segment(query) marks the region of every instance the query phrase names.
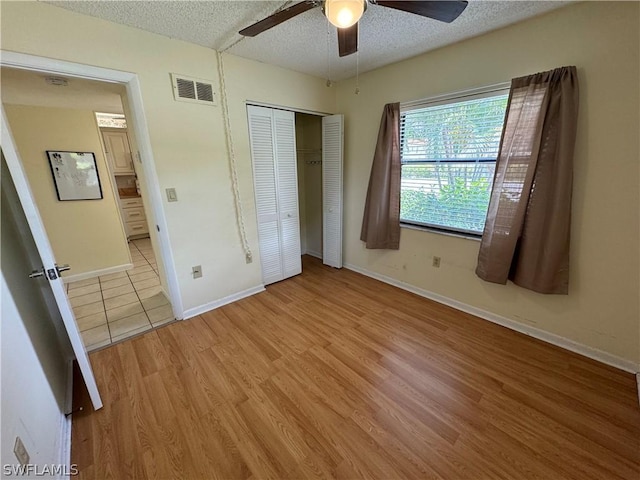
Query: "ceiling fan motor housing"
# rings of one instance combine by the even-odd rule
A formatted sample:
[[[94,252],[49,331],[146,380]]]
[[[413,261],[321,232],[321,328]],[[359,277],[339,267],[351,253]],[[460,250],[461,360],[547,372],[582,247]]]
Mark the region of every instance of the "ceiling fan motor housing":
[[[322,9],[324,14],[331,23],[338,28],[347,28],[352,26],[359,21],[367,7],[367,0],[325,0]]]

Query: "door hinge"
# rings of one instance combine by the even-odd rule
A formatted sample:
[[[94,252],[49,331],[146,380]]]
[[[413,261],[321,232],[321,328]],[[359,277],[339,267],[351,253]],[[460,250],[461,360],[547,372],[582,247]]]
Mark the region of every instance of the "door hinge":
[[[142,163],[141,159],[141,155],[139,151],[137,151],[136,154],[136,158],[139,163]]]
[[[160,229],[158,225],[156,225],[156,228],[159,233],[160,231]]]

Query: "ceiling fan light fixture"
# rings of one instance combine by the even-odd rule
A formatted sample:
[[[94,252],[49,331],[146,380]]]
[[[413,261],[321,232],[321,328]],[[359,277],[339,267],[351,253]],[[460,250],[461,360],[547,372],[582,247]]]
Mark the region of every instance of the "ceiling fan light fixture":
[[[335,26],[339,28],[347,28],[352,26],[358,22],[364,12],[366,4],[366,0],[325,0],[324,5],[324,13],[330,22]]]

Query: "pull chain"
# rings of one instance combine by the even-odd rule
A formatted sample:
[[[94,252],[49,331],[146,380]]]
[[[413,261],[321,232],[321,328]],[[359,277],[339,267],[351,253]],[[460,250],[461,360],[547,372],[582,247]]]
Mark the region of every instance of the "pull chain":
[[[331,80],[331,73],[330,50],[330,38],[331,28],[328,18],[327,20],[327,24],[326,47],[326,61],[327,75],[326,86],[330,87],[334,84]]]
[[[356,82],[355,95],[359,95],[360,91],[359,84],[359,51],[357,51],[356,54]]]
[[[356,52],[356,82],[355,95],[359,95],[360,91],[359,84],[359,57],[360,47]],[[360,43],[360,28],[358,28],[357,33],[358,38],[357,40],[357,44],[359,47]]]

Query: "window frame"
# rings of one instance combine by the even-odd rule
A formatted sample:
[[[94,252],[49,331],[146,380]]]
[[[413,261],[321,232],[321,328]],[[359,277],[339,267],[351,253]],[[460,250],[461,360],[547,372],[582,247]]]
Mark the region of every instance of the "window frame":
[[[439,95],[417,100],[409,101],[400,103],[400,121],[403,122],[403,116],[407,113],[415,110],[485,98],[489,98],[502,95],[509,95],[511,84],[510,82],[503,82],[497,84]],[[401,228],[407,228],[463,238],[477,240],[482,239],[482,233],[456,228],[405,220],[401,218],[400,223]],[[401,173],[403,165],[422,165],[437,162],[425,161],[416,161],[403,163],[402,158],[402,133],[400,140],[401,159]],[[495,164],[498,158],[494,160],[481,160],[479,159],[468,161],[468,163],[484,163],[491,162]],[[463,161],[455,163],[466,163]]]

